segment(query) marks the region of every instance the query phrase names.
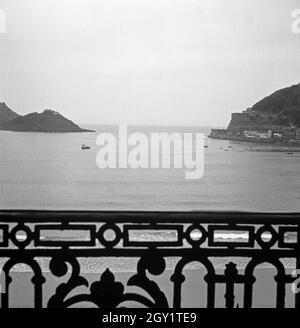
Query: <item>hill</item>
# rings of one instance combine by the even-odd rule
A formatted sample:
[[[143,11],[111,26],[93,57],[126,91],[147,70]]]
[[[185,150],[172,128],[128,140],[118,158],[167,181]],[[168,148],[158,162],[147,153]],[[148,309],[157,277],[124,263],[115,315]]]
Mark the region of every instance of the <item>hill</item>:
[[[0,129],[3,125],[4,126],[11,120],[17,117],[18,115],[17,113],[13,111],[4,103],[0,103]]]
[[[80,128],[80,127],[57,112],[52,110],[45,110],[41,113],[34,112],[23,116],[19,115],[10,109],[9,109],[4,103],[0,105],[0,130],[18,131],[31,132],[93,132],[95,131]]]
[[[281,89],[264,98],[242,113],[233,113],[231,121],[227,129],[232,129],[244,126],[272,126],[293,127],[300,128],[300,83],[287,88]]]

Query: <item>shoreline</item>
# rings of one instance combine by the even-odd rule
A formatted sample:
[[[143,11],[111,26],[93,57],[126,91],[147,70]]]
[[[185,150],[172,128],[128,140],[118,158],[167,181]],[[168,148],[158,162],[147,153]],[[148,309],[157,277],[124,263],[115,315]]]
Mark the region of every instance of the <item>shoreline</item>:
[[[218,140],[233,141],[237,141],[243,143],[247,143],[251,144],[252,143],[256,144],[269,146],[274,147],[288,148],[288,151],[289,150],[293,150],[296,152],[300,152],[300,142],[299,144],[297,143],[294,144],[290,143],[284,143],[272,142],[261,140],[253,139],[233,138],[228,138],[216,137],[208,135],[206,136],[210,139]],[[280,151],[284,152],[286,149],[279,149],[275,151]],[[274,151],[276,150],[272,150],[270,151]],[[269,151],[267,150],[266,150],[264,151]]]

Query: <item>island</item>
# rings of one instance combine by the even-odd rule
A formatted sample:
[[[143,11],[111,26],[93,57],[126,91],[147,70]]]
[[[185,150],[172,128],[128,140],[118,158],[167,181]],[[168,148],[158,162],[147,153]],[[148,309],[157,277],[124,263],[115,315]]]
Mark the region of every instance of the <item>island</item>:
[[[231,120],[227,129],[212,129],[209,137],[217,139],[249,141],[269,143],[273,143],[291,145],[300,145],[300,83],[277,91],[261,100],[253,106],[240,113],[232,113]]]
[[[35,112],[22,116],[12,110],[4,103],[0,103],[0,130],[14,131],[29,132],[51,132],[55,133],[78,132],[94,132],[96,131],[81,128],[70,120],[66,118],[58,112],[53,110],[47,109],[40,113]]]

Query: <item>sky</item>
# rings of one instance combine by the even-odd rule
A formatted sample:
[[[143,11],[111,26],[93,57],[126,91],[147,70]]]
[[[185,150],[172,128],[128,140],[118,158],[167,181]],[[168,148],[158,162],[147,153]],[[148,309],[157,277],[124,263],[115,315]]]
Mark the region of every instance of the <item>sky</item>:
[[[22,115],[35,111],[39,112],[45,109],[54,109],[79,124],[133,124],[160,125],[227,126],[232,112],[239,112],[251,106],[262,98],[278,89],[300,83],[300,34],[292,33],[292,11],[300,7],[300,0],[0,0],[0,9],[6,15],[6,34],[0,34],[0,101],[6,102],[8,106]]]

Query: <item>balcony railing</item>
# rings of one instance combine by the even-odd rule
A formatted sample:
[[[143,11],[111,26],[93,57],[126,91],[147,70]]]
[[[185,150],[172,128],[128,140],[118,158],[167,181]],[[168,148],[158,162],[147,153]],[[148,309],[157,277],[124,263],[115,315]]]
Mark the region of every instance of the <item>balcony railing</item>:
[[[148,307],[172,307],[179,308],[183,306],[183,294],[188,298],[193,291],[188,291],[191,285],[185,277],[190,271],[199,278],[192,289],[201,286],[199,293],[205,300],[204,307],[215,308],[222,300],[227,308],[241,307],[250,308],[254,305],[256,278],[256,270],[263,263],[268,263],[273,268],[268,279],[274,282],[275,307],[282,308],[286,307],[288,294],[292,295],[293,301],[291,307],[300,307],[299,293],[290,294],[290,289],[296,278],[293,268],[300,267],[300,214],[271,214],[228,212],[79,212],[63,211],[0,211],[0,268],[2,265],[1,280],[1,308],[13,307],[11,297],[16,298],[17,289],[13,288],[18,267],[24,265],[30,268],[33,277],[30,282],[33,293],[33,306],[37,308],[46,307],[70,307],[82,304],[101,307],[122,307],[126,305]],[[105,258],[104,262],[113,265],[128,260],[135,264],[135,270],[127,270],[125,282],[120,280],[123,276],[101,265],[94,281],[86,277],[88,270],[83,269],[84,264]],[[51,275],[56,284],[52,291],[45,292],[45,287]],[[202,267],[192,271],[184,270],[192,264],[199,263]],[[204,306],[193,301],[193,307]],[[216,292],[221,285],[221,294]],[[238,266],[240,260],[245,266]],[[159,279],[167,274],[165,280]],[[202,268],[205,276],[200,275]],[[167,289],[167,282],[171,288]]]

